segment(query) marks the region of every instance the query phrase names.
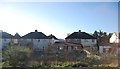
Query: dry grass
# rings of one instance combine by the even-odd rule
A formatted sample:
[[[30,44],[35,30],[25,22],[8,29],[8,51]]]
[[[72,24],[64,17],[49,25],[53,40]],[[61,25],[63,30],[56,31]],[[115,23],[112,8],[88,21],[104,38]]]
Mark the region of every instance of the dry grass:
[[[27,68],[15,67],[11,67],[9,68],[1,68],[4,69],[79,69],[77,68],[37,68],[39,67],[35,68],[27,67]],[[120,69],[120,68],[116,67],[91,67],[87,68],[89,67],[85,67],[83,68],[78,68],[81,69]]]

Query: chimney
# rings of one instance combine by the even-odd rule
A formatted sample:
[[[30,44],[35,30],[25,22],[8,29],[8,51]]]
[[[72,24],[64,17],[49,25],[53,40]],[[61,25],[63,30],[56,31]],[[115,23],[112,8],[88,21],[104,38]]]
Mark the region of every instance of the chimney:
[[[38,32],[36,29],[35,32]]]
[[[81,32],[81,30],[78,31]]]

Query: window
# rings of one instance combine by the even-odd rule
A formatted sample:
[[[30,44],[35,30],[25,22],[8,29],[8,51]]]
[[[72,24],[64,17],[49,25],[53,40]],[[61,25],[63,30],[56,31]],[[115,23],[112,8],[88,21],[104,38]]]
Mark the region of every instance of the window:
[[[64,48],[62,47],[58,48],[61,50]]]
[[[74,50],[77,50],[77,47],[75,47]]]
[[[7,41],[5,38],[4,41]]]
[[[94,42],[94,39],[92,39],[92,42]]]
[[[30,40],[33,42],[33,39]]]
[[[45,38],[44,41],[45,42],[46,42]]]
[[[75,49],[73,48],[75,47],[71,46],[71,50]]]
[[[81,43],[81,39],[78,39],[78,42]]]
[[[37,41],[40,42],[40,39]]]
[[[88,42],[88,39],[85,39],[85,42]]]
[[[75,39],[76,42],[78,39]]]

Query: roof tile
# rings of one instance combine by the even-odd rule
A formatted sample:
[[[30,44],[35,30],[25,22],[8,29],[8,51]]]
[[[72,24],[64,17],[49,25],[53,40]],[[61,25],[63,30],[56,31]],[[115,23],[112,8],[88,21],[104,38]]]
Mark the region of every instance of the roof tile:
[[[85,32],[73,32],[73,33],[65,38],[66,39],[94,39],[96,38],[91,35]]]

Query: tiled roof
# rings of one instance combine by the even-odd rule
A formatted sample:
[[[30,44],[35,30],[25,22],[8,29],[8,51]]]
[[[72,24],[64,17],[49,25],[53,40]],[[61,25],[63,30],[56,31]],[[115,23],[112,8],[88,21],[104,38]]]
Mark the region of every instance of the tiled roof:
[[[82,46],[82,44],[75,43],[63,42],[56,42],[52,45],[57,46]]]
[[[50,39],[52,39],[53,38],[57,40],[59,38],[57,38],[53,35],[52,34],[47,37]]]
[[[34,31],[36,32],[31,32],[23,36],[22,38],[27,39],[49,39],[46,35],[41,32],[37,32],[37,30]]]
[[[10,34],[6,32],[1,32],[1,34],[3,39],[6,38],[13,38],[13,35]]]
[[[116,46],[120,47],[120,43],[100,43],[97,45],[102,46]]]
[[[65,42],[64,46],[65,45],[70,46],[82,46],[82,44],[77,43],[73,43]]]
[[[120,49],[120,43],[111,43],[112,46],[118,46]]]
[[[66,39],[94,39],[96,38],[91,35],[85,32],[79,32],[81,31],[77,32],[73,32],[72,34],[65,38]]]
[[[113,44],[106,42],[107,43],[103,42],[105,43],[98,43],[99,46],[111,46]]]
[[[17,33],[16,33],[13,38],[16,39],[20,39],[22,37]]]

